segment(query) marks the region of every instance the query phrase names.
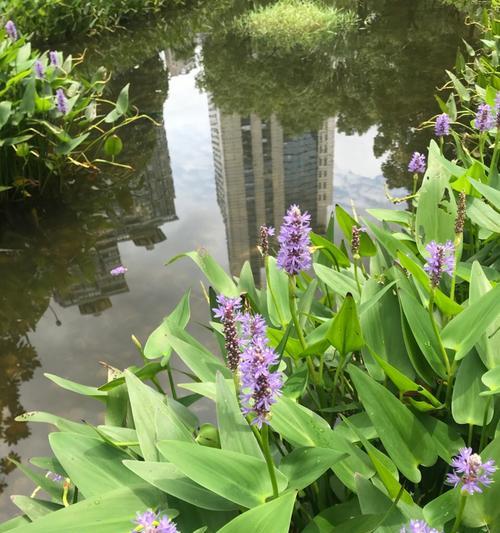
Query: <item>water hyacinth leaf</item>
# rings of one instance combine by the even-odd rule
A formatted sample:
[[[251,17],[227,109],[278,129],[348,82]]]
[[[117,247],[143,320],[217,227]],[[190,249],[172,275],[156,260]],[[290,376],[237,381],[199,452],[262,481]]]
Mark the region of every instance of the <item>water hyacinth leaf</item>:
[[[484,393],[481,395],[486,395],[492,392],[496,393],[500,393],[500,366],[496,366],[496,367],[486,372],[482,375],[481,379],[484,385],[491,390]]]
[[[63,508],[63,505],[57,503],[19,495],[13,495],[11,498],[12,502],[26,515],[33,521],[48,514]]]
[[[308,285],[306,289],[300,297],[298,303],[298,313],[299,321],[301,328],[304,328],[309,317],[311,313],[311,308],[314,302],[314,298],[317,290],[318,285],[318,281],[314,278]]]
[[[353,365],[349,365],[348,370],[356,388],[359,397],[387,452],[398,468],[407,478],[416,483],[420,481],[421,475],[418,469],[418,465],[430,466],[436,462],[437,454],[431,437],[425,428],[418,420],[414,414],[408,409],[384,387],[376,382],[365,373]]]
[[[186,327],[190,317],[190,290],[188,290],[174,309],[154,331],[150,335],[144,347],[144,356],[149,359],[153,359],[161,357],[170,357],[172,349],[168,340],[165,322],[170,323],[182,329]]]
[[[375,218],[383,222],[388,222],[397,223],[401,225],[409,227],[411,224],[412,218],[411,214],[407,211],[398,210],[392,209],[367,209],[366,211]]]
[[[338,267],[349,268],[350,264],[349,258],[332,242],[324,237],[313,232],[311,232],[310,235],[311,241],[316,249],[319,249],[324,256],[329,260],[331,264],[335,265]]]
[[[470,182],[474,188],[482,194],[484,198],[490,202],[496,209],[500,211],[500,191],[481,182],[470,178]]]
[[[340,309],[334,319],[331,327],[327,335],[329,341],[339,352],[344,357],[349,353],[358,351],[363,347],[364,343],[355,301],[351,294],[348,293],[345,298]]]
[[[246,508],[252,508],[265,502],[267,497],[272,496],[272,489],[267,469],[266,463],[254,457],[234,452],[201,446],[196,444],[174,441],[160,441],[157,448],[165,458],[176,466],[185,475],[200,485],[221,496]],[[287,486],[287,478],[276,469],[278,484],[281,491]]]
[[[484,333],[495,320],[497,320],[500,313],[500,285],[497,285],[472,303],[465,309],[451,320],[442,330],[442,341],[446,348],[453,349],[456,353],[455,358],[458,360],[462,359],[481,338]]]
[[[123,116],[128,111],[129,103],[129,84],[128,84],[122,88],[116,102],[115,107],[112,111],[108,113],[104,119],[104,122],[109,123],[115,122],[119,118]]]
[[[106,425],[100,425],[96,427],[105,437],[109,438],[112,442],[117,444],[128,443],[128,447],[133,451],[139,455],[141,455],[141,450],[138,442],[138,438],[136,430],[131,428]]]
[[[253,456],[262,459],[262,453],[252,432],[242,413],[235,393],[234,386],[230,387],[228,383],[219,372],[217,373],[216,382],[216,397],[217,417],[221,446],[223,450],[229,450]]]
[[[349,293],[353,294],[356,300],[359,300],[359,293],[355,279],[341,272],[338,272],[326,266],[315,263],[313,267],[315,272],[319,279],[337,294],[345,297]]]
[[[156,461],[161,459],[156,446],[159,439],[158,432],[161,428],[163,438],[174,438],[192,443],[193,439],[191,432],[178,418],[169,406],[165,404],[164,399],[160,394],[143,383],[130,372],[126,370],[125,377],[134,421],[142,454],[145,460]],[[156,425],[156,420],[161,420],[160,428]]]
[[[170,463],[160,462],[138,461],[125,460],[124,465],[137,475],[155,487],[173,496],[203,509],[218,511],[224,511],[238,509],[237,505],[223,498],[201,486],[182,474],[176,466]]]
[[[27,516],[23,515],[24,516],[19,516],[6,521],[0,524],[0,533],[5,533],[3,532],[11,531],[17,528],[21,528],[21,527],[30,523],[30,521]]]
[[[434,441],[435,448],[438,454],[446,463],[450,463],[452,456],[454,456],[459,449],[465,446],[464,441],[455,428],[453,428],[449,425],[435,417],[427,414],[417,414],[417,417],[423,425],[424,425]]]
[[[347,454],[340,453],[329,448],[311,447],[302,447],[294,450],[283,458],[279,466],[280,470],[289,480],[288,489],[301,490],[308,486],[338,462],[347,457]]]
[[[469,196],[467,203],[467,216],[472,222],[485,229],[496,233],[500,233],[500,214],[487,204],[478,198],[470,198]]]
[[[424,506],[423,512],[426,522],[433,527],[443,528],[444,525],[455,517],[459,506],[460,493],[460,489],[456,488],[457,489],[452,489],[439,496]]]
[[[44,376],[49,379],[62,388],[78,394],[95,398],[101,400],[105,401],[107,396],[107,392],[99,390],[98,388],[84,385],[77,383],[72,381],[49,373],[45,373]]]
[[[56,531],[76,533],[89,533],[89,531],[99,531],[99,533],[117,533],[117,531],[126,531],[130,530],[136,511],[156,507],[160,502],[155,493],[150,488],[140,487],[121,487],[119,489],[92,497],[39,518],[34,522],[28,525],[20,527],[19,531],[23,533],[52,533]]]
[[[283,495],[271,501],[249,510],[234,519],[218,531],[218,533],[240,533],[248,531],[255,533],[288,533],[290,526],[290,522],[296,496],[296,492],[288,492]]]
[[[235,297],[239,296],[239,291],[231,278],[226,273],[220,265],[205,251],[197,251],[179,254],[170,259],[166,264],[167,266],[175,262],[181,258],[187,257],[193,260],[202,271],[216,291],[228,297]]]
[[[343,233],[350,242],[352,241],[352,230],[353,226],[360,227],[362,226],[338,204],[335,205],[335,215],[338,223]],[[360,232],[360,241],[359,256],[371,256],[375,255],[377,251],[375,245],[369,235],[365,232]]]
[[[284,328],[287,326],[291,319],[289,295],[288,277],[284,270],[278,269],[275,257],[268,256],[266,263],[266,277],[268,289],[267,290],[267,305],[270,321],[275,325],[280,325]]]
[[[44,470],[47,470],[60,475],[64,477],[68,477],[58,460],[53,457],[30,457],[30,463]]]
[[[308,366],[304,366],[298,370],[290,375],[284,384],[282,389],[282,393],[289,398],[293,399],[297,399],[301,397],[305,390],[307,386],[309,373],[307,367]]]
[[[67,431],[93,437],[95,437],[95,432],[90,425],[76,423],[70,420],[42,411],[31,411],[18,416],[14,419],[19,422],[39,422],[51,424],[58,428],[61,431]]]
[[[383,228],[378,225],[368,221],[365,222],[367,226],[375,236],[377,240],[387,251],[391,257],[396,257],[398,250],[406,254],[413,254],[412,250],[402,241],[399,240],[392,235],[392,233]]]
[[[165,325],[170,344],[174,350],[187,367],[202,381],[215,382],[215,376],[218,371],[227,377],[231,377],[231,371],[218,359],[202,345],[196,341],[193,337],[183,330],[172,324],[165,323]]]
[[[483,427],[486,408],[488,411],[486,415],[486,423],[490,422],[493,415],[493,407],[487,398],[480,396],[480,393],[487,389],[480,379],[486,370],[477,353],[476,350],[472,350],[464,359],[459,366],[453,390],[452,403],[452,414],[455,421],[459,424],[470,424]]]

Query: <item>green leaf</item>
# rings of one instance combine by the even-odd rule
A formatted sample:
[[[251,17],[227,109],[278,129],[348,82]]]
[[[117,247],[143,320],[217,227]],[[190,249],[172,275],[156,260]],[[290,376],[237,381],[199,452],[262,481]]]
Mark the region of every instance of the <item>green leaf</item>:
[[[81,395],[92,397],[96,399],[104,400],[107,396],[107,392],[102,391],[95,387],[88,386],[80,384],[64,378],[48,373],[44,373],[44,376],[52,381],[62,388]]]
[[[35,78],[33,77],[27,80],[24,93],[19,107],[19,111],[26,114],[31,115],[35,112],[35,97],[36,93],[35,82]]]
[[[29,519],[25,515],[21,516],[18,516],[0,524],[0,532],[2,533],[13,530],[17,528],[21,528],[21,526],[24,526],[30,523]]]
[[[452,489],[437,497],[426,505],[423,510],[424,516],[429,525],[441,528],[448,522],[455,517],[459,506],[460,491],[458,488]]]
[[[407,478],[416,483],[420,482],[421,476],[417,465],[430,466],[436,462],[437,456],[432,439],[426,429],[418,420],[412,412],[408,409],[384,387],[376,382],[365,373],[353,365],[349,365],[349,373],[358,393],[359,397],[387,452],[398,468]]]
[[[280,470],[289,480],[288,489],[301,490],[308,486],[338,462],[347,457],[347,454],[335,451],[329,448],[309,447],[302,447],[294,450],[283,458],[280,464]]]
[[[109,123],[115,122],[119,118],[124,115],[128,111],[129,103],[129,83],[124,87],[123,87],[119,95],[114,109],[104,118],[104,122]]]
[[[349,268],[350,264],[349,258],[333,243],[327,239],[313,232],[310,233],[311,240],[314,246],[321,251],[321,252],[330,262],[338,267],[342,267]]]
[[[329,267],[315,263],[313,268],[318,278],[337,294],[339,294],[344,297],[350,292],[358,301],[359,297],[359,293],[355,279],[341,272],[338,272]]]
[[[481,227],[496,233],[500,233],[500,214],[491,207],[481,200],[477,198],[473,198],[469,197],[467,204],[467,215],[470,220]]]
[[[454,86],[456,91],[457,91],[458,95],[463,102],[467,102],[470,100],[470,96],[468,90],[454,74],[448,70],[445,71],[448,75]]]
[[[56,501],[61,503],[62,499],[63,488],[61,484],[56,482],[35,470],[20,463],[12,458],[8,459],[27,477],[35,483],[35,485],[40,487]]]
[[[192,434],[180,420],[170,407],[165,404],[162,396],[142,382],[130,372],[126,371],[125,376],[136,430],[144,459],[150,461],[155,461],[160,459],[157,449],[156,444],[160,438],[173,438],[189,442],[193,441]]]
[[[450,463],[452,456],[456,455],[457,450],[465,446],[463,439],[453,427],[433,416],[426,414],[417,414],[417,417],[423,425],[424,425],[434,441],[435,448],[438,454],[446,463]]]
[[[218,533],[241,533],[245,532],[260,533],[288,533],[290,526],[290,522],[296,496],[296,492],[287,492],[287,493],[269,502],[258,506],[238,516],[218,531]]]
[[[2,101],[4,102],[0,102],[0,129],[7,123],[12,113],[12,103],[9,101]]]
[[[498,317],[500,313],[500,284],[492,289],[471,304],[459,314],[452,319],[444,328],[441,335],[443,343],[446,347],[456,351],[455,360],[461,360],[481,338],[484,333],[489,327]]]
[[[340,309],[335,317],[327,336],[332,345],[338,350],[343,357],[352,352],[358,351],[363,347],[364,343],[355,302],[351,294],[347,294]]]
[[[271,322],[276,325],[280,325],[284,328],[287,326],[291,319],[289,296],[289,285],[288,276],[285,271],[278,268],[274,257],[268,256],[266,263],[267,295],[267,305]]]
[[[226,450],[222,450],[178,441],[160,441],[157,448],[167,460],[172,463],[185,475],[200,485],[217,494],[246,508],[252,508],[265,502],[267,497],[272,496],[272,488],[265,462],[254,457]],[[276,470],[278,481],[282,491],[286,487],[287,481],[285,476]]]
[[[31,412],[27,412],[21,415],[17,416],[15,420],[19,422],[39,422],[51,424],[58,428],[61,431],[67,431],[80,434],[87,436],[95,437],[95,432],[93,428],[86,424],[79,424],[65,418],[41,411],[35,411]]]
[[[115,157],[121,153],[123,149],[123,143],[118,135],[114,134],[107,138],[104,144],[104,150],[107,156]]]
[[[25,514],[33,521],[40,517],[56,511],[62,508],[63,505],[52,502],[19,495],[13,495],[11,498],[12,502]]]
[[[193,252],[183,253],[176,256],[169,260],[165,265],[169,265],[181,258],[185,257],[189,257],[195,262],[205,275],[211,284],[217,292],[223,294],[228,297],[235,297],[239,296],[239,292],[235,284],[218,263],[205,251],[195,251]]]
[[[247,294],[252,304],[255,308],[259,308],[259,294],[256,288],[251,266],[249,261],[245,261],[241,270],[238,285],[238,292],[245,293]]]
[[[482,194],[484,198],[486,198],[496,209],[500,211],[500,191],[481,182],[470,178],[471,185]]]
[[[384,222],[388,222],[397,223],[404,226],[411,226],[412,222],[412,216],[410,212],[406,211],[399,210],[393,209],[367,209],[367,212],[375,218],[379,220]]]
[[[359,223],[344,210],[338,203],[335,207],[335,214],[339,225],[347,239],[352,243],[352,226],[361,227]],[[375,255],[377,251],[375,245],[369,235],[364,230],[360,234],[360,245],[359,252],[360,256],[371,256]]]
[[[199,485],[181,473],[177,467],[171,463],[159,462],[125,460],[123,464],[138,476],[164,492],[198,507],[205,509],[218,511],[237,510],[238,506]]]
[[[216,397],[217,417],[221,446],[223,450],[229,450],[263,459],[262,453],[252,432],[241,411],[235,392],[234,387],[229,386],[230,381],[226,381],[220,373],[217,373],[216,380]]]
[[[55,153],[59,155],[68,155],[72,153],[82,142],[86,140],[90,133],[86,133],[74,138],[73,138],[67,142],[64,142],[57,145],[55,149]]]

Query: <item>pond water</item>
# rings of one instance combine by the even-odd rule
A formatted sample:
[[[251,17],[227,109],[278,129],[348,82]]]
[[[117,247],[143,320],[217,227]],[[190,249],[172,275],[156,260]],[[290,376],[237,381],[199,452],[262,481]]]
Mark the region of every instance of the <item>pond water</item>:
[[[250,261],[256,280],[261,280],[260,261],[256,246],[258,227],[264,223],[277,226],[287,206],[295,202],[311,213],[315,231],[323,231],[335,202],[350,207],[352,201],[361,216],[365,207],[390,207],[383,188],[387,185],[394,196],[405,195],[411,178],[405,168],[413,150],[424,150],[432,132],[415,128],[438,111],[432,94],[445,81],[444,70],[453,66],[460,39],[469,35],[460,15],[432,0],[378,2],[379,6],[370,16],[370,22],[333,50],[309,57],[259,53],[246,41],[218,31],[197,31],[182,17],[165,28],[143,28],[110,36],[88,44],[87,58],[91,66],[103,63],[114,72],[113,85],[115,91],[130,81],[133,103],[162,125],[141,121],[122,134],[127,148],[120,160],[132,163],[134,171],[107,171],[92,176],[77,176],[59,199],[45,198],[22,210],[19,206],[3,206],[0,225],[0,457],[15,453],[23,461],[49,453],[46,435],[51,429],[45,425],[16,423],[13,417],[27,410],[43,410],[76,420],[100,421],[100,408],[95,402],[62,390],[43,376],[50,372],[82,383],[98,385],[107,379],[103,361],[121,369],[141,362],[129,336],[134,333],[142,342],[190,287],[194,334],[204,336],[200,324],[208,319],[199,283],[202,275],[186,258],[167,267],[165,261],[182,252],[205,247],[230,273],[237,274],[244,261]],[[0,512],[3,518],[16,512],[7,495],[30,493],[34,486],[1,460],[3,497]],[[108,271],[121,263],[129,269],[124,277],[112,277]],[[66,43],[65,49],[82,50],[82,43]]]

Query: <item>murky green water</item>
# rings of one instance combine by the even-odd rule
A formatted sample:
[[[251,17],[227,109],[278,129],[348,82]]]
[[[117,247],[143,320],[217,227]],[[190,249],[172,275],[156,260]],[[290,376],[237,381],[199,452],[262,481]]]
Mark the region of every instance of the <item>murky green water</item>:
[[[364,207],[389,206],[383,188],[387,184],[393,195],[404,194],[411,178],[405,168],[411,152],[425,148],[431,132],[414,128],[438,111],[432,93],[445,81],[444,69],[452,67],[458,43],[469,34],[458,14],[430,0],[380,2],[369,26],[354,33],[332,50],[309,57],[261,53],[248,42],[216,31],[195,35],[187,31],[189,21],[181,17],[165,29],[149,28],[105,37],[100,43],[90,43],[88,58],[91,64],[104,64],[116,72],[113,84],[116,90],[130,81],[134,104],[161,124],[137,123],[124,135],[127,149],[123,159],[132,163],[135,171],[105,171],[98,175],[77,176],[59,200],[46,198],[27,209],[2,207],[0,230],[0,455],[16,453],[24,460],[49,453],[46,426],[17,424],[13,418],[26,410],[45,410],[72,419],[99,420],[95,403],[59,389],[44,377],[44,371],[89,384],[100,384],[106,377],[101,360],[121,369],[139,361],[129,336],[133,333],[143,341],[188,288],[192,287],[192,321],[207,321],[206,309],[199,287],[200,272],[187,261],[164,267],[165,261],[179,252],[204,247],[235,275],[248,259],[257,278],[261,275],[256,243],[258,228],[263,223],[277,225],[286,207],[295,201],[311,212],[315,230],[322,231],[333,204],[354,205],[361,214]],[[15,512],[6,495],[31,492],[32,486],[14,471],[3,478],[4,497],[0,512],[4,516]],[[112,277],[108,271],[121,263],[129,268],[125,277]],[[367,1],[359,14],[366,18],[372,7]],[[81,43],[67,43],[72,49],[81,50]],[[2,468],[7,473],[9,466],[3,459]]]

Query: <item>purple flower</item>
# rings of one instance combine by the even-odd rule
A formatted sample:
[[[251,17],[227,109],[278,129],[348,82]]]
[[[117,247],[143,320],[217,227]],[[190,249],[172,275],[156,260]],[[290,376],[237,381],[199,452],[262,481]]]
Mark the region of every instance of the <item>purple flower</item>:
[[[155,513],[150,509],[141,513],[137,512],[136,519],[132,522],[138,526],[132,530],[132,533],[136,532],[149,533],[179,533],[174,522],[173,522],[165,515],[161,516]]]
[[[14,42],[18,39],[18,34],[17,29],[13,21],[9,20],[5,25],[5,29],[7,33],[9,38]]]
[[[59,66],[59,62],[57,52],[55,51],[51,51],[49,52],[50,64],[55,67]]]
[[[496,126],[499,130],[500,128],[500,91],[499,91],[496,96],[495,101],[496,125]]]
[[[495,123],[495,119],[492,114],[490,106],[486,104],[481,104],[478,108],[475,119],[474,124],[475,128],[482,132],[488,131],[493,127]]]
[[[56,90],[56,101],[57,109],[58,109],[60,113],[65,114],[68,112],[67,101],[64,91],[62,88],[60,88]]]
[[[284,270],[290,275],[295,275],[310,268],[312,261],[310,250],[310,239],[309,235],[311,231],[310,222],[311,216],[306,212],[302,213],[297,205],[291,205],[288,210],[280,230],[280,234],[278,240],[280,244],[280,248],[277,259],[278,267]]]
[[[51,471],[48,471],[46,475],[46,477],[47,477],[55,482],[62,482],[64,478],[62,475],[55,473]]]
[[[421,520],[413,520],[415,519],[409,521],[409,526],[403,526],[400,531],[400,533],[441,533],[437,529],[431,528],[425,521]]]
[[[234,372],[237,371],[240,358],[240,351],[238,335],[236,327],[236,322],[238,313],[241,308],[240,298],[228,298],[220,294],[217,298],[220,307],[213,309],[214,316],[220,319],[223,325],[227,363],[229,369]]]
[[[481,493],[482,491],[481,485],[488,487],[493,481],[491,477],[493,473],[497,470],[494,460],[489,460],[483,463],[479,454],[472,453],[472,448],[466,447],[459,450],[458,455],[453,458],[451,464],[454,472],[447,474],[446,482],[456,487],[461,483],[461,491],[465,491],[472,495],[476,492]]]
[[[266,334],[266,323],[263,317],[259,314],[252,315],[247,312],[239,315],[238,319],[242,327],[242,331],[239,342],[241,348],[243,348],[251,342],[255,342],[261,338],[265,338]]]
[[[408,165],[408,170],[413,173],[421,173],[421,174],[425,173],[426,167],[426,160],[425,155],[418,152],[414,152],[410,161]]]
[[[435,134],[439,137],[448,135],[450,131],[450,117],[445,113],[444,113],[437,116],[435,126]]]
[[[119,265],[111,270],[110,273],[113,276],[117,276],[124,275],[128,270],[127,268],[121,265]]]
[[[240,398],[243,415],[253,414],[254,418],[251,423],[261,428],[263,423],[268,424],[271,406],[275,403],[280,394],[283,380],[281,372],[271,371],[270,367],[278,365],[278,356],[271,347],[267,346],[267,339],[263,337],[256,337],[246,346],[241,356],[241,362],[239,366],[241,382],[241,389]]]
[[[439,285],[442,275],[445,272],[452,276],[454,271],[455,261],[455,249],[453,244],[450,240],[443,244],[439,244],[432,240],[426,247],[426,249],[429,254],[424,270],[430,275],[432,287],[434,288]]]
[[[42,79],[44,78],[45,70],[43,64],[38,60],[36,60],[34,66],[35,74],[38,79]]]
[[[261,252],[264,257],[268,256],[269,250],[269,237],[274,235],[275,231],[273,227],[270,227],[263,225],[260,228],[260,242]]]

